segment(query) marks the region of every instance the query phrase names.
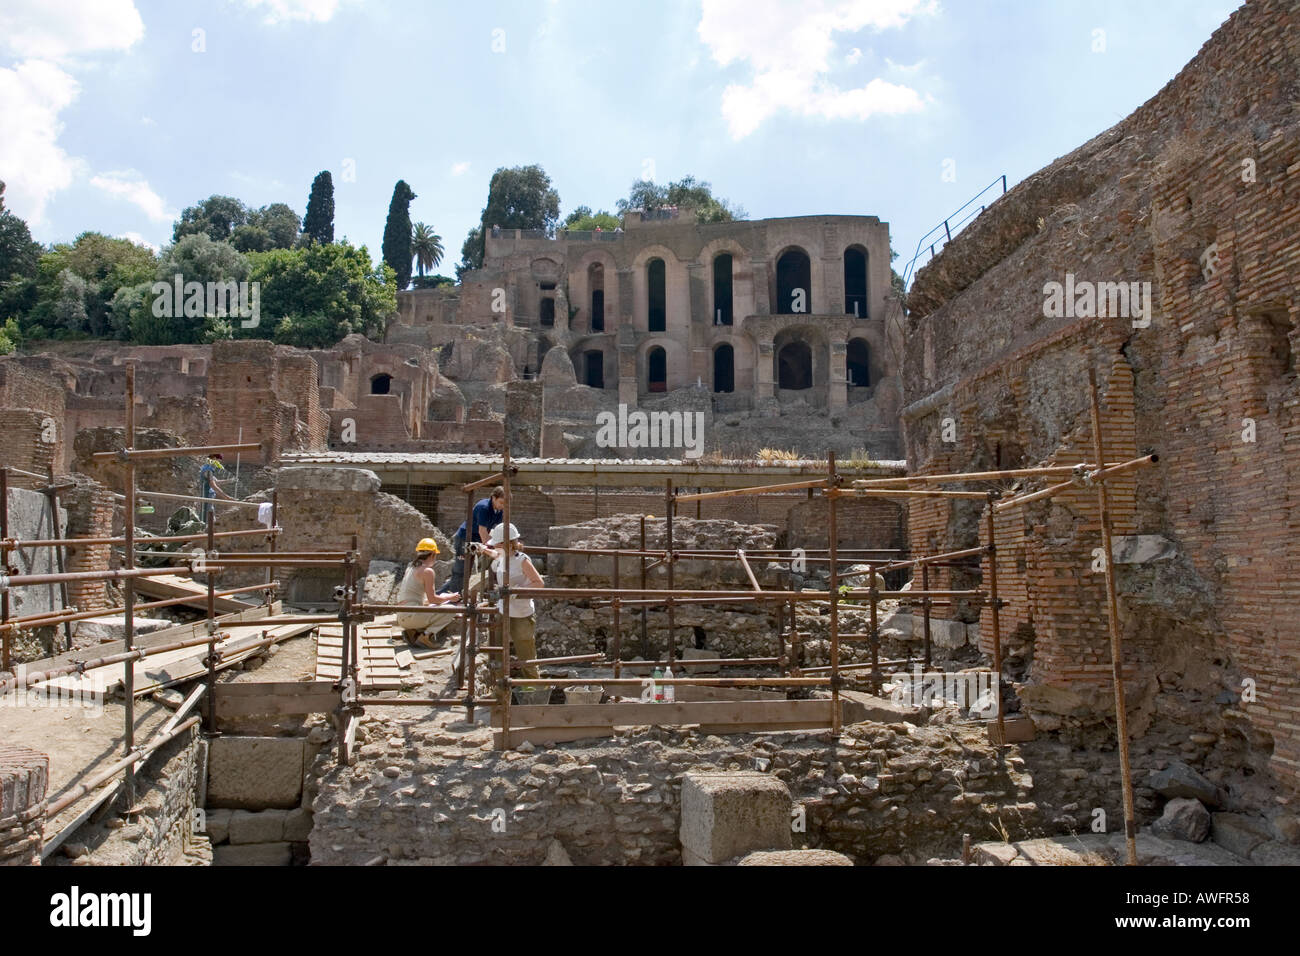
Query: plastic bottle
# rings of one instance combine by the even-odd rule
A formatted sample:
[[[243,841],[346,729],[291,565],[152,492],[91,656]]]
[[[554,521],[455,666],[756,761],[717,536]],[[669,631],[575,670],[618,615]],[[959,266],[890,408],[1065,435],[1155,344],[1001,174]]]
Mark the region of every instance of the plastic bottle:
[[[663,673],[657,666],[652,673],[652,682],[654,690],[654,698],[655,702],[662,702],[664,698],[664,689],[661,682],[663,678]]]
[[[663,686],[663,700],[666,702],[675,702],[675,685],[668,684]],[[670,666],[665,671],[663,676],[665,680],[670,680],[674,677]]]

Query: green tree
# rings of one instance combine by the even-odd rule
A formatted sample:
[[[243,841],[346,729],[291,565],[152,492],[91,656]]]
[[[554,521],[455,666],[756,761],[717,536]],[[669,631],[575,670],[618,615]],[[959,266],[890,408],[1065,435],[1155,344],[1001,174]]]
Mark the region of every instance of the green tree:
[[[26,222],[5,209],[4,198],[5,184],[0,180],[0,316],[14,317],[26,314],[37,302],[36,278],[42,247],[33,240]]]
[[[172,289],[179,274],[184,285],[193,282],[202,284],[247,281],[250,275],[250,259],[227,242],[213,241],[204,233],[196,233],[184,237],[163,251],[153,279],[169,285],[169,291],[163,296],[154,295],[152,281],[120,290],[111,303],[113,324],[127,329],[133,343],[155,345],[197,343],[201,341],[209,318],[206,314],[185,315],[186,295],[177,303]]]
[[[396,311],[397,278],[388,263],[373,264],[366,247],[355,248],[345,241],[327,244],[312,243],[291,250],[281,249],[250,256],[252,281],[260,283],[261,327],[255,328],[234,327],[232,334],[243,337],[266,337],[269,328],[276,342],[310,348],[328,348],[352,332],[374,337],[382,335],[388,320]]]
[[[85,335],[100,337],[110,333],[109,306],[118,289],[143,282],[151,277],[158,265],[152,250],[125,239],[109,237],[97,232],[82,233],[72,244],[57,244],[39,258],[36,279],[36,300],[28,315],[25,334],[35,339],[49,333],[74,337]]]
[[[395,185],[388,212],[382,243],[382,259],[392,268],[397,279],[399,291],[409,286],[413,256],[411,248],[412,226],[409,215],[409,204],[416,196],[404,180],[399,180]]]
[[[304,241],[313,241],[324,244],[333,243],[334,233],[334,193],[331,172],[324,170],[317,174],[312,184],[305,217],[302,226]]]
[[[634,210],[653,212],[667,206],[682,208],[692,208],[695,212],[697,222],[704,223],[726,222],[746,219],[748,214],[743,208],[728,201],[714,196],[709,183],[696,180],[694,176],[689,175],[678,181],[662,187],[649,180],[637,180],[631,186],[628,197],[617,202],[616,207],[623,216]]]
[[[486,232],[495,226],[505,229],[519,229],[542,230],[549,236],[554,234],[555,227],[559,220],[559,196],[542,166],[534,164],[528,166],[497,169],[491,178],[487,203],[481,215],[479,227],[471,232],[462,249],[462,263],[457,273],[482,266]]]
[[[229,196],[213,195],[195,205],[184,209],[180,219],[174,224],[173,241],[177,242],[188,235],[203,233],[213,240],[219,241],[228,240],[233,236],[235,229],[248,223],[249,211],[241,201]]]
[[[416,262],[419,277],[424,277],[426,269],[431,270],[441,262],[444,255],[444,250],[441,237],[433,232],[432,228],[421,222],[413,226],[411,241],[411,249]]]
[[[18,323],[15,318],[8,318],[0,329],[0,355],[11,354],[21,344],[22,336]]]
[[[563,224],[565,229],[572,231],[593,231],[599,228],[605,231],[611,231],[621,227],[622,223],[620,218],[604,210],[594,213],[588,206],[579,206],[566,217]]]

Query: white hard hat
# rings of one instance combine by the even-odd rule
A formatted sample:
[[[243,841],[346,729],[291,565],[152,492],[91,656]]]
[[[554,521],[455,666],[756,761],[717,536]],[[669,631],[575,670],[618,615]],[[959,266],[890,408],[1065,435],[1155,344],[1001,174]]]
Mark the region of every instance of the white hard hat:
[[[494,546],[502,544],[504,540],[505,526],[499,523],[490,533],[489,543]],[[509,540],[514,541],[519,539],[520,535],[516,526],[513,523],[509,525]]]

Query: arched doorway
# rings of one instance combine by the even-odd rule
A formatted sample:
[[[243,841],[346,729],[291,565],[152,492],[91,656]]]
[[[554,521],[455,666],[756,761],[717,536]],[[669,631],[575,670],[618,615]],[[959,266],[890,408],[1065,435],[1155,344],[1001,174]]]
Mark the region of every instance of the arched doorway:
[[[796,340],[788,343],[781,348],[777,356],[777,379],[779,388],[785,390],[804,390],[812,387],[812,355],[810,347],[806,342]]]
[[[590,387],[604,389],[604,361],[603,350],[587,350],[584,354],[584,383]]]
[[[855,246],[847,249],[844,255],[845,313],[864,318],[868,316],[867,297],[868,293],[867,272],[867,253],[860,247]]]
[[[375,395],[385,395],[390,394],[391,388],[392,376],[385,374],[379,374],[372,378],[370,384],[370,394]]]
[[[718,393],[730,393],[734,391],[734,348],[729,344],[724,343],[717,346],[713,354],[713,392]]]
[[[666,266],[662,259],[654,258],[647,265],[648,315],[648,330],[652,332],[661,332],[666,330]]]
[[[588,270],[588,280],[590,291],[590,330],[594,332],[604,330],[604,271],[602,263],[593,263]]]
[[[869,367],[870,351],[867,342],[859,337],[849,340],[846,351],[846,372],[847,382],[850,387],[866,387],[871,385]]]
[[[553,327],[555,322],[555,300],[551,297],[545,297],[540,300],[540,325],[544,327]]]
[[[714,325],[731,326],[733,322],[733,302],[732,279],[733,262],[732,255],[728,253],[722,253],[715,257],[713,261]]]
[[[652,347],[647,354],[647,385],[650,392],[667,392],[666,371],[666,353],[662,347]]]
[[[811,268],[809,256],[801,249],[793,248],[780,255],[776,264],[777,302],[777,314],[811,313],[812,309],[811,292]]]

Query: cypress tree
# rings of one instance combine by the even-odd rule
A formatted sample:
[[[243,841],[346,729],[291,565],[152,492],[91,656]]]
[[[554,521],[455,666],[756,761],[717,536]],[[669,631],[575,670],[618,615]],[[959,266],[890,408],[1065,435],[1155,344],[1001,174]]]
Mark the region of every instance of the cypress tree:
[[[382,244],[382,258],[396,273],[398,291],[406,289],[410,282],[412,267],[411,235],[412,225],[409,215],[409,204],[416,196],[404,180],[399,180],[395,186],[389,208]]]
[[[334,202],[332,177],[330,171],[326,170],[319,173],[313,181],[302,229],[305,236],[310,240],[325,244],[332,243],[334,234]]]

